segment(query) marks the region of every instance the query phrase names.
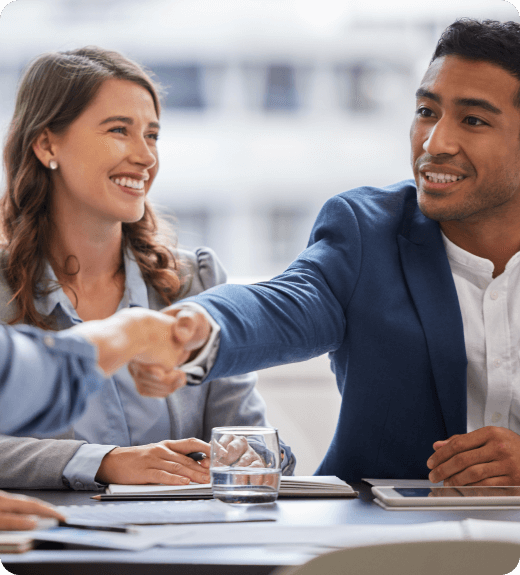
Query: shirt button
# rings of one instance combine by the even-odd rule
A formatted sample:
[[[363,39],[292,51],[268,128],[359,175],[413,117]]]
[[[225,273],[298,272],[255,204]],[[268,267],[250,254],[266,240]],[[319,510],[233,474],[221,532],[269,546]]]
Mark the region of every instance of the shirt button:
[[[82,489],[84,486],[82,482],[80,481],[76,481],[75,483],[75,487],[79,489]]]
[[[501,363],[501,360],[499,359],[495,359],[493,362],[493,363],[495,366],[496,367],[500,367]]]
[[[492,421],[492,423],[497,423],[501,420],[502,416],[502,414],[498,412],[494,412],[491,419]]]
[[[48,347],[53,348],[55,345],[55,341],[53,337],[49,335],[45,335],[43,339],[43,343]]]
[[[492,300],[494,300],[498,299],[499,295],[497,291],[492,291],[491,293],[490,291],[490,296]]]

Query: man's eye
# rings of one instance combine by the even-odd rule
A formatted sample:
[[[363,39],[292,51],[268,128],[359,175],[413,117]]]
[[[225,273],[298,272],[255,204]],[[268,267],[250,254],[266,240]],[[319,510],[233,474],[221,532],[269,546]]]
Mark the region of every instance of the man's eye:
[[[123,127],[116,127],[109,130],[110,132],[115,133],[126,133],[126,128],[122,126]]]
[[[433,116],[433,111],[425,107],[419,107],[416,113],[418,116],[427,118]]]
[[[159,139],[159,134],[157,133],[151,133],[147,135],[147,137],[156,141]]]
[[[475,126],[479,126],[488,125],[484,121],[476,117],[470,116],[466,118],[465,117],[465,121],[468,125]]]

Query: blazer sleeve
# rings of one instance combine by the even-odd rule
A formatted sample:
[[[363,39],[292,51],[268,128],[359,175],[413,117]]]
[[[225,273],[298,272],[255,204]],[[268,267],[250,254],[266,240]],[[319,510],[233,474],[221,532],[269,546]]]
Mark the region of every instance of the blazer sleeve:
[[[23,437],[14,437],[0,436],[0,451],[1,455],[0,474],[0,488],[27,489],[64,489],[68,487],[62,480],[63,471],[69,461],[84,442],[75,440],[55,439],[39,439]]]
[[[315,223],[307,249],[280,275],[268,281],[250,285],[225,285],[215,287],[188,300],[204,306],[221,328],[219,351],[207,379],[217,378],[282,364],[301,361],[337,350],[343,342],[346,326],[346,314],[349,302],[360,274],[362,254],[359,224],[353,209],[344,198],[336,196],[324,205]]]

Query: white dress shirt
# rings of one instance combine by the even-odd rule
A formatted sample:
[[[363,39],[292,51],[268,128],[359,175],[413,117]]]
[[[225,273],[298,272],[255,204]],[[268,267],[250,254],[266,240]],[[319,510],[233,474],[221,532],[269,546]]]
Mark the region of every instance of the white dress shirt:
[[[519,364],[520,340],[520,251],[508,261],[504,272],[493,279],[494,266],[491,261],[474,255],[458,247],[442,234],[455,284],[461,309],[468,366],[467,373],[467,399],[468,403],[467,422],[468,432],[486,426],[498,426],[508,428],[520,435],[520,373]]]

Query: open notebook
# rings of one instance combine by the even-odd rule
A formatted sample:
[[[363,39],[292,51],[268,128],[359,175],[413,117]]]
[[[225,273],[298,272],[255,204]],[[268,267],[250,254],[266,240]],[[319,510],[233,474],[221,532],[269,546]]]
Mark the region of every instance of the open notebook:
[[[131,499],[135,500],[152,499],[209,499],[213,497],[211,488],[211,484],[191,484],[187,486],[149,485],[126,485],[110,484],[104,495],[95,496],[99,499]],[[334,476],[282,476],[279,497],[354,497],[358,495],[347,483]]]

